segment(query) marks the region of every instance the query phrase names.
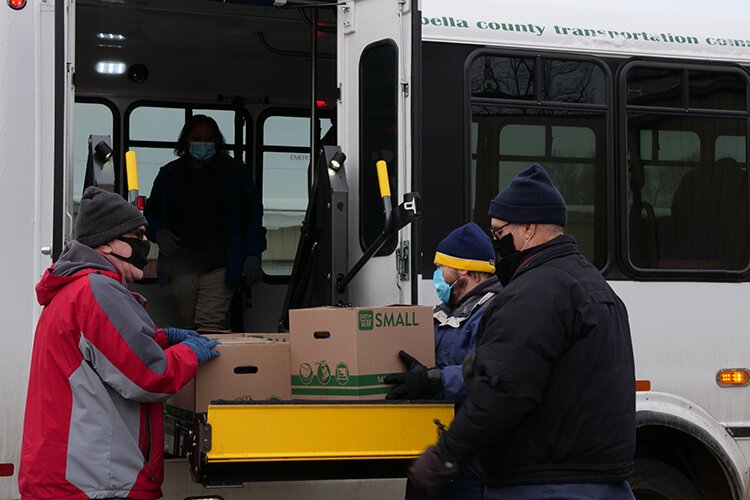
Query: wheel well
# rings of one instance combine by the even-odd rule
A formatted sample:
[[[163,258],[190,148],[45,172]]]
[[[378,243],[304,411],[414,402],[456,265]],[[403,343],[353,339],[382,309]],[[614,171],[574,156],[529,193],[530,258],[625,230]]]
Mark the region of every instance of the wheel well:
[[[707,500],[739,499],[740,493],[734,483],[725,463],[717,457],[708,444],[682,430],[662,425],[644,425],[637,428],[637,437],[636,458],[648,458],[658,460],[669,464],[678,469],[698,487]]]

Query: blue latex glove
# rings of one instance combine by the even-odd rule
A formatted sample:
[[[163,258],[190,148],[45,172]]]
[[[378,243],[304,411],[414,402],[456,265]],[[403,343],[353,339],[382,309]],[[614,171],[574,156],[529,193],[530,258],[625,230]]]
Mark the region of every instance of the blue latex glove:
[[[170,345],[172,345],[180,343],[186,339],[192,337],[197,337],[201,335],[195,331],[186,329],[172,328],[165,328],[163,330],[165,334]]]
[[[212,358],[220,356],[220,352],[214,349],[220,342],[215,339],[211,339],[199,336],[189,337],[182,341],[181,344],[188,346],[194,351],[197,357],[199,365],[201,365]]]

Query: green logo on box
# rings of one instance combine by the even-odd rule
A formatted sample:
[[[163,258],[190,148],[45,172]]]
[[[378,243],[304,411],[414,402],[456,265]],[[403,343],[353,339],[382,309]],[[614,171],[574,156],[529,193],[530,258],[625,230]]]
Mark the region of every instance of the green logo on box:
[[[322,361],[316,364],[318,365],[317,374],[318,380],[324,385],[328,384],[331,377],[331,371],[329,366],[326,361]]]
[[[336,375],[336,380],[339,385],[346,385],[350,379],[350,374],[348,366],[344,362],[339,362],[336,366],[335,377]]]
[[[374,326],[374,316],[372,310],[360,310],[359,313],[359,330],[372,330]]]
[[[299,370],[299,374],[302,384],[308,385],[312,382],[314,375],[313,370],[309,363],[301,363]]]

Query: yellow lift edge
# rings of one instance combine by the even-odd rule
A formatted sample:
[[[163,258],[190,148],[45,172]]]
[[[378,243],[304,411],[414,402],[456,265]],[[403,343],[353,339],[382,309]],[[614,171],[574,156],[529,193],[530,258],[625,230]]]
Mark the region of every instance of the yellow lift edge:
[[[454,418],[454,408],[451,403],[435,402],[377,402],[343,402],[232,404],[210,404],[205,422],[210,426],[210,443],[201,443],[208,463],[349,460],[398,459],[413,459],[427,447],[438,442],[438,422],[447,427]]]

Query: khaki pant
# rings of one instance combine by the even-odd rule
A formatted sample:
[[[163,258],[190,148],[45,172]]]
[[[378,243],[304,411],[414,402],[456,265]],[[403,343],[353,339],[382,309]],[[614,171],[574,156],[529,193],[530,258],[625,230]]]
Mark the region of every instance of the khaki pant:
[[[174,276],[173,287],[183,328],[224,329],[228,328],[228,313],[234,293],[234,289],[226,284],[225,279],[226,268],[221,268],[204,273],[191,273]]]

